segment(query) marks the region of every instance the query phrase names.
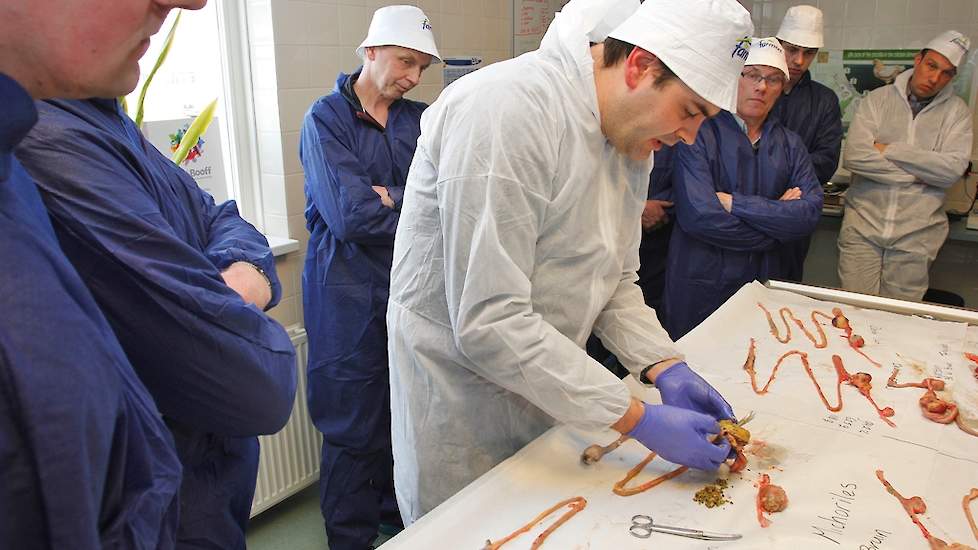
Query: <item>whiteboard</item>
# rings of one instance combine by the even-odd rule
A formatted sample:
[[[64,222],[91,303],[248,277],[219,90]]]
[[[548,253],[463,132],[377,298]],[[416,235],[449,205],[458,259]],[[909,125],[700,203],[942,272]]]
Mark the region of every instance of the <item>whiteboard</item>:
[[[538,49],[542,39],[554,17],[555,13],[561,9],[569,0],[514,0],[513,31],[514,58],[524,53]]]

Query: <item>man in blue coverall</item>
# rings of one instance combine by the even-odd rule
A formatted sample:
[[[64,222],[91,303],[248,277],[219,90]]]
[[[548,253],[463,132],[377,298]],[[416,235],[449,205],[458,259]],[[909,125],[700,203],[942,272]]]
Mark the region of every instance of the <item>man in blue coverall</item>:
[[[242,549],[256,481],[259,452],[257,435],[277,432],[290,417],[296,384],[294,352],[285,329],[261,311],[277,303],[281,290],[275,272],[273,256],[263,235],[239,216],[233,200],[219,205],[186,173],[147,142],[110,93],[109,99],[38,101],[39,121],[15,153],[37,182],[62,248],[98,302],[139,377],[149,390],[172,433],[183,468],[177,549]]]
[[[770,116],[779,119],[784,127],[798,134],[810,155],[816,176],[820,184],[828,183],[838,167],[843,134],[842,117],[838,96],[828,87],[813,80],[808,70],[820,48],[824,46],[823,35],[823,16],[820,9],[808,5],[799,5],[788,9],[776,36],[785,50],[789,79],[785,84],[783,94],[775,104]],[[804,263],[810,244],[811,236],[785,243],[782,249],[786,263],[781,278],[798,282],[802,282]]]
[[[158,30],[172,7],[199,8],[201,1],[13,0],[0,3],[0,260],[6,267],[0,282],[0,467],[0,547],[20,550],[51,549],[100,550],[105,548],[168,550],[174,548],[178,517],[178,492],[181,470],[172,439],[150,395],[136,375],[116,337],[88,289],[61,250],[35,185],[12,153],[38,119],[33,99],[56,97],[119,96],[132,90],[139,76],[138,57],[144,41]]]
[[[315,425],[324,434],[320,480],[321,507],[331,550],[359,550],[370,547],[381,524],[401,525],[393,490],[386,315],[393,245],[406,178],[420,131],[420,117],[427,105],[402,97],[419,82],[423,71],[439,58],[428,18],[415,6],[389,6],[376,11],[366,38],[357,51],[364,65],[351,75],[339,74],[334,91],[316,101],[305,116],[299,152],[305,173],[306,221],[311,234],[303,277],[304,316],[309,339],[309,409]]]
[[[754,39],[740,80],[736,114],[725,112],[705,122],[694,145],[677,145],[673,187],[676,221],[669,249],[664,300],[665,326],[674,339],[680,338],[705,319],[745,284],[753,280],[781,277],[786,269],[780,247],[786,242],[803,238],[812,233],[820,215],[823,195],[807,151],[800,138],[768,115],[789,75],[783,50],[775,38]]]
[[[674,221],[671,215],[673,203],[672,177],[675,147],[666,145],[654,153],[654,161],[646,203],[642,216],[642,233],[639,251],[640,263],[638,284],[642,290],[645,303],[655,310],[660,323],[664,323],[664,314],[661,308],[665,283],[666,259]]]

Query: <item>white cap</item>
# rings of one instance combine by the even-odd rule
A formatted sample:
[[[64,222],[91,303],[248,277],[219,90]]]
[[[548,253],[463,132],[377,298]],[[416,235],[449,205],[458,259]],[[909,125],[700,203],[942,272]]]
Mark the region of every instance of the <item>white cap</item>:
[[[750,48],[750,39],[753,29],[750,14],[735,0],[651,0],[643,3],[639,9],[612,32],[608,36],[639,47],[655,55],[695,92],[721,109],[735,112],[739,78]]]
[[[368,30],[367,36],[356,50],[357,56],[364,58],[366,48],[377,46],[399,46],[432,55],[436,63],[441,61],[435,42],[430,21],[421,9],[415,6],[405,5],[396,5],[379,8],[375,11]]]
[[[947,58],[952,65],[959,67],[970,47],[970,39],[961,33],[956,31],[950,30],[942,33],[928,43],[925,48],[939,52]]]
[[[821,10],[813,6],[807,5],[792,6],[786,12],[776,36],[780,40],[805,48],[820,48],[824,47],[823,28],[823,14]]]
[[[786,61],[784,50],[780,42],[775,37],[769,37],[765,38],[753,38],[749,55],[744,66],[759,65],[763,65],[779,69],[784,73],[786,78],[790,78]]]

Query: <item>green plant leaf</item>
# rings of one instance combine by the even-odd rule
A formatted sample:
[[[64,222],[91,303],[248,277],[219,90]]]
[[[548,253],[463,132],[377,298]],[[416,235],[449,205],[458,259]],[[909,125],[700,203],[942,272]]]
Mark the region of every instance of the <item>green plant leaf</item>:
[[[118,99],[120,105],[123,112],[127,114],[129,114],[128,104],[126,96],[120,96]]]
[[[164,43],[163,47],[152,69],[142,87],[138,99],[134,121],[137,127],[141,128],[144,115],[144,101],[149,87],[155,75],[166,59],[171,48],[178,25],[183,12],[182,8],[177,13],[175,20],[169,31]]]
[[[182,163],[186,158],[191,148],[197,144],[198,140],[207,130],[213,120],[218,100],[214,99],[211,103],[209,103],[190,125],[183,137],[178,148],[174,153],[171,158],[174,163],[178,165]]]

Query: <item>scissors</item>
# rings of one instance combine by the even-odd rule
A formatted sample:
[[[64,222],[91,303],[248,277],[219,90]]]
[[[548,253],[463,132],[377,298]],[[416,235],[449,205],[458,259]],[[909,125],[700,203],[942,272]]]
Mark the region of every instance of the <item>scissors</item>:
[[[645,539],[650,537],[653,532],[675,535],[702,540],[717,541],[730,541],[742,538],[742,534],[733,534],[719,533],[658,524],[654,524],[652,517],[645,515],[636,515],[632,517],[632,524],[628,531],[635,537]]]

